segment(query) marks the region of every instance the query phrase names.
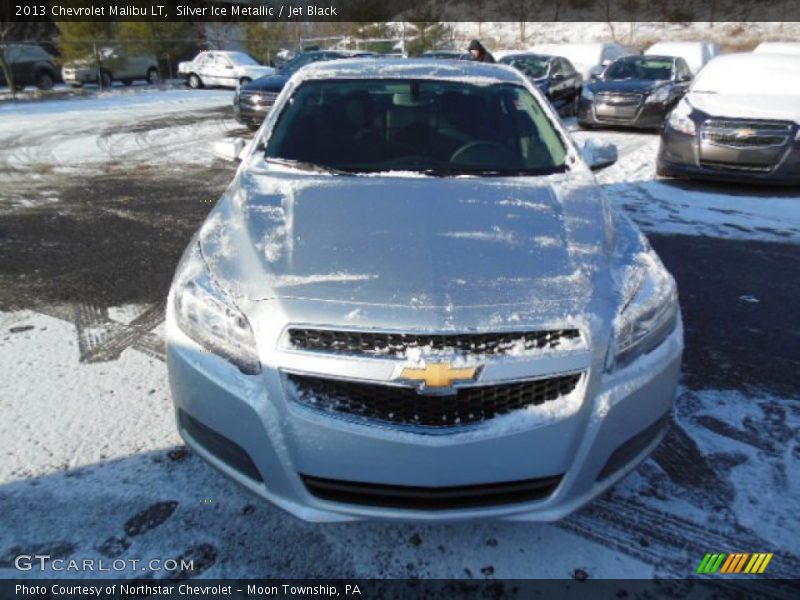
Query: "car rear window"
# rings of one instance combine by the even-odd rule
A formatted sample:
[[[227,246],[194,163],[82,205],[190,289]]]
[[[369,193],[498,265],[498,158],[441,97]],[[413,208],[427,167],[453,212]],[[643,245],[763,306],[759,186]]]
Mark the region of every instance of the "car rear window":
[[[336,80],[309,80],[298,87],[283,108],[268,142],[266,157],[304,162],[349,172],[413,171],[434,174],[486,174],[507,175],[552,173],[565,170],[566,144],[536,99],[525,87],[515,84],[480,85],[454,81],[385,79],[373,80]]]

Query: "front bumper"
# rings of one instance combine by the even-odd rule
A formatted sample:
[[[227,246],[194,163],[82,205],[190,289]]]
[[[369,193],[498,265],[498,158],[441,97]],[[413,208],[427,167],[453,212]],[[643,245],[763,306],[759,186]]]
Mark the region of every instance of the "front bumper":
[[[667,416],[674,400],[682,352],[682,328],[681,324],[659,348],[609,377],[590,368],[580,390],[583,398],[577,410],[534,427],[500,429],[482,426],[450,434],[428,435],[332,417],[302,407],[286,394],[281,372],[269,367],[259,376],[244,376],[231,364],[198,348],[167,316],[167,355],[170,382],[180,433],[188,445],[213,466],[253,492],[306,521],[324,522],[375,519],[407,521],[446,521],[493,518],[528,521],[550,521],[564,517],[606,490],[646,457],[660,441]],[[370,485],[374,488],[443,490],[522,481],[556,481],[556,487],[540,499],[483,506],[408,508],[329,499],[317,489],[319,481]]]
[[[89,83],[95,83],[97,80],[97,74],[96,70],[90,69],[65,69],[62,70],[62,79],[66,84],[75,85]]]
[[[666,124],[662,133],[657,158],[658,171],[661,175],[733,182],[762,183],[781,185],[800,185],[800,150],[799,127],[793,133],[794,139],[783,148],[770,147],[762,149],[736,149],[714,146],[709,144],[703,145],[698,135],[688,135],[678,131]],[[697,123],[698,131],[702,120],[698,119]]]
[[[234,101],[234,114],[237,121],[242,124],[255,126],[257,127],[261,125],[274,104],[274,99],[272,96],[269,100],[261,101],[254,101],[248,96],[237,95]]]
[[[596,99],[589,100],[581,95],[578,106],[578,113],[577,120],[580,125],[595,127],[621,127],[643,129],[657,129],[661,128],[670,109],[666,104],[655,102],[651,103],[643,102],[632,114],[623,116],[603,116],[597,112]]]

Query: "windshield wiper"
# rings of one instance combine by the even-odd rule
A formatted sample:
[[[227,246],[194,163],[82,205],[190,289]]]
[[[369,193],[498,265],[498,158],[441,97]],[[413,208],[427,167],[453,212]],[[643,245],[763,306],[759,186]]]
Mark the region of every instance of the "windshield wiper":
[[[352,175],[352,173],[347,171],[337,169],[314,163],[276,157],[266,157],[266,162],[269,163],[305,171],[330,174],[339,175]]]

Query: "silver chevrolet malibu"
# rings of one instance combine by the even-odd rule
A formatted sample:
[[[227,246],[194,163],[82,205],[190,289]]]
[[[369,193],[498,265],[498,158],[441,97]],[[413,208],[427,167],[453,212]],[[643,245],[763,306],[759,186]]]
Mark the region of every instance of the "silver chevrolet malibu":
[[[253,140],[219,143],[216,154],[242,161],[235,178],[185,252],[169,293],[166,334],[169,375],[179,431],[188,445],[213,466],[248,489],[304,520],[329,522],[362,519],[437,521],[485,518],[553,521],[574,511],[611,486],[643,460],[660,441],[675,397],[683,346],[683,332],[675,282],[643,236],[625,215],[611,208],[591,172],[616,160],[615,148],[591,143],[577,149],[558,117],[536,88],[510,67],[454,61],[365,59],[319,63],[300,70],[289,82]]]

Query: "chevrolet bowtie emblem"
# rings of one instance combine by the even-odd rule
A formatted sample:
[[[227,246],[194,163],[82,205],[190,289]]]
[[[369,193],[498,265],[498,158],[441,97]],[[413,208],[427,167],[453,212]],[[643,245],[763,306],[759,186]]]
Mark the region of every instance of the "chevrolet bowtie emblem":
[[[469,381],[474,380],[479,370],[478,366],[459,368],[453,368],[449,363],[429,363],[420,368],[412,367],[406,367],[401,371],[400,379],[419,382],[423,383],[425,388],[446,388],[451,386],[454,382],[461,381]]]
[[[751,128],[740,128],[735,131],[735,136],[738,138],[745,138],[750,137],[756,134],[755,130]]]

